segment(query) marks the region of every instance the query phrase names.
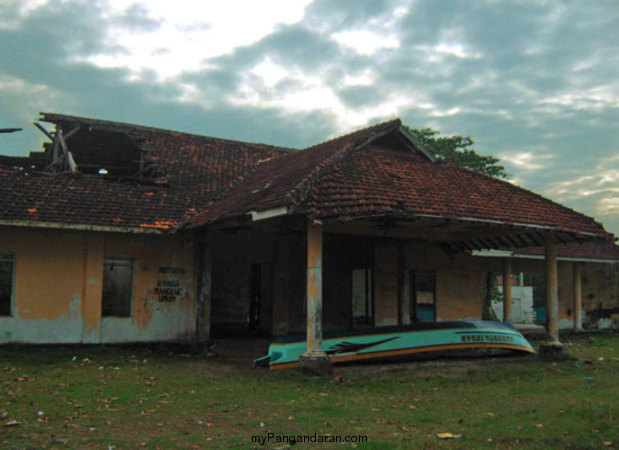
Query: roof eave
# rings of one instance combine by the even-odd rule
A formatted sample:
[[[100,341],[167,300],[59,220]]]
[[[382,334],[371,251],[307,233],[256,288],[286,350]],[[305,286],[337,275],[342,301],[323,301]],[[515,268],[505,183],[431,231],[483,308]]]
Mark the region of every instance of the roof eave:
[[[0,226],[8,226],[51,229],[83,231],[108,232],[142,234],[166,234],[172,231],[167,228],[162,228],[155,226],[135,227],[99,225],[83,224],[70,224],[58,222],[36,221],[20,220],[0,219]]]

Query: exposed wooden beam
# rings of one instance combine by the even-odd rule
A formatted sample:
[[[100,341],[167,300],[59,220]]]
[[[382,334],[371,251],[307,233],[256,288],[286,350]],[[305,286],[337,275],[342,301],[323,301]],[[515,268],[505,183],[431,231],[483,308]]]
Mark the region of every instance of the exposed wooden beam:
[[[82,128],[78,125],[77,125],[67,133],[63,135],[65,140],[70,138],[73,135],[81,129]]]
[[[38,122],[34,122],[34,125],[43,133],[53,142],[54,140],[54,138],[50,132],[46,129],[39,123]]]

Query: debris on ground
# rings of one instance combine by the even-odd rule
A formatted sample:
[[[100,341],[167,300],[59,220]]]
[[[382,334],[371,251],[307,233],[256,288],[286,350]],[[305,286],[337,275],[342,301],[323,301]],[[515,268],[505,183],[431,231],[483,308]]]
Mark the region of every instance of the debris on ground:
[[[447,432],[443,433],[439,433],[435,436],[439,439],[460,439],[462,436],[462,434],[455,434]]]

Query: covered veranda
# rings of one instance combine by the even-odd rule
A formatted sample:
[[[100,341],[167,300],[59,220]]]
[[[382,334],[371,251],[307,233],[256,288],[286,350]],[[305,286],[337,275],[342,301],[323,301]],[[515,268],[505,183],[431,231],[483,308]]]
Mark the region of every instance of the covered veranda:
[[[251,248],[257,246],[248,240],[245,259],[256,260],[255,254],[273,253],[270,284],[263,288],[263,303],[270,302],[257,308],[270,310],[266,334],[281,335],[296,331],[291,324],[305,319],[307,350],[300,365],[309,373],[327,373],[330,369],[329,360],[322,347],[322,339],[325,328],[325,308],[328,323],[335,321],[345,322],[344,327],[355,327],[352,317],[333,316],[332,310],[350,308],[351,293],[337,284],[348,282],[346,275],[355,264],[346,264],[347,258],[337,255],[343,248],[341,243],[351,239],[355,246],[370,254],[361,265],[371,269],[369,306],[373,309],[366,324],[371,327],[385,325],[405,325],[419,318],[412,312],[410,272],[420,265],[414,254],[421,249],[425,249],[421,259],[436,258],[452,261],[453,266],[466,265],[473,250],[490,249],[501,250],[520,247],[544,245],[547,286],[546,308],[548,312],[546,326],[547,339],[540,351],[561,352],[558,323],[557,243],[584,242],[592,236],[536,226],[511,225],[475,220],[442,219],[425,217],[409,218],[394,215],[348,221],[314,219],[306,216],[288,214],[281,216],[257,216],[220,222],[206,229],[197,230],[196,234],[201,241],[198,314],[202,340],[208,340],[211,330],[214,304],[213,285],[221,282],[213,273],[213,268],[229,248],[220,249],[214,241],[221,241],[226,234],[253,233],[258,246],[252,255]],[[441,286],[443,293],[439,300],[442,310],[458,303],[458,295]],[[504,284],[504,321],[509,321],[510,283]],[[482,317],[483,292],[478,289],[476,298],[477,320]],[[504,279],[509,279],[511,263],[503,262]],[[325,266],[325,254],[329,262],[334,260],[334,251],[339,262]],[[471,319],[471,314],[459,318],[457,311],[449,318]],[[257,317],[262,313],[250,308],[250,316]],[[471,267],[471,271],[482,273],[481,267]],[[445,276],[439,276],[439,280],[449,283]]]

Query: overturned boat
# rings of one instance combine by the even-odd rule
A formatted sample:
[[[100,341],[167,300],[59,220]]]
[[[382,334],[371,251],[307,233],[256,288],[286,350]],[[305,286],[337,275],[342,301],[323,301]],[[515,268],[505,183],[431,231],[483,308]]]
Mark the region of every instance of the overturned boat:
[[[500,322],[480,321],[453,321],[449,322],[421,322],[404,326],[385,327],[361,330],[326,333],[323,336],[323,348],[333,363],[340,363],[349,361],[388,357],[410,354],[465,349],[502,349],[522,352],[535,353],[534,349],[522,334],[510,324]],[[306,339],[303,335],[276,338],[270,345],[268,355],[255,360],[254,366],[275,369],[293,368],[298,366],[300,357],[306,350]]]

